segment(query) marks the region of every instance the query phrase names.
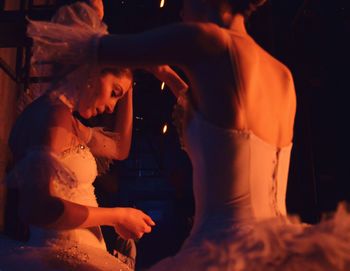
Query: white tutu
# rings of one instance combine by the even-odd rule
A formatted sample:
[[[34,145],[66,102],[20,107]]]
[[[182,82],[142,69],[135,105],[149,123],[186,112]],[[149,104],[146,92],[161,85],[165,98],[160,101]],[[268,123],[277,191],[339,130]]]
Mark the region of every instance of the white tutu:
[[[46,246],[29,246],[24,243],[22,243],[10,240],[5,237],[0,237],[0,271],[38,271],[42,270],[59,271],[70,271],[74,270],[78,271],[113,271],[117,270],[129,271],[133,269],[117,258],[102,250],[91,246],[80,244],[75,244],[71,242],[64,242],[61,240],[57,240],[57,243],[52,242]]]
[[[189,245],[185,244],[183,249],[176,256],[165,259],[151,268],[152,271],[166,270],[198,271],[270,271],[350,271],[350,216],[346,209],[346,205],[342,203],[338,207],[337,211],[331,219],[324,220],[317,225],[308,225],[298,222],[298,218],[290,218],[295,221],[291,223],[287,218],[276,218],[246,225],[240,225],[237,230],[222,232],[220,236],[211,236],[210,240],[205,241],[197,245]],[[215,238],[222,241],[215,241]]]

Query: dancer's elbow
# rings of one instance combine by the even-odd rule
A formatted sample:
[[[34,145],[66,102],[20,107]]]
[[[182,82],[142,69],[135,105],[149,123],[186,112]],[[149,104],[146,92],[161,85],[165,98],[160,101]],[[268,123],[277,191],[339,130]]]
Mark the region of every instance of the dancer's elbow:
[[[20,202],[19,209],[19,217],[24,223],[36,226],[43,227],[49,227],[57,221],[64,211],[64,204],[58,198],[50,197],[44,198],[33,198],[29,201]]]

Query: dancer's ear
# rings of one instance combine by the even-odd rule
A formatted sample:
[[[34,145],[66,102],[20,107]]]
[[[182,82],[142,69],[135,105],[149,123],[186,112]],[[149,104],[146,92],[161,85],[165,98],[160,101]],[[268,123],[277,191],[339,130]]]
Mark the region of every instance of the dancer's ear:
[[[100,19],[102,20],[104,16],[104,8],[103,1],[101,0],[88,0],[87,2],[96,10]]]

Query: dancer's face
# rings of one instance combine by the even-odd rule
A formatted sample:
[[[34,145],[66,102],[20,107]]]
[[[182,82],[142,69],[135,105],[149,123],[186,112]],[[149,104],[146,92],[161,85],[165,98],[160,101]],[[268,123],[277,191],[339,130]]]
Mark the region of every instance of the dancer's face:
[[[124,96],[127,91],[129,91],[132,85],[132,80],[129,76],[125,75],[118,76],[118,77],[110,73],[101,76],[98,83],[97,89],[93,97],[88,97],[88,95],[82,95],[78,107],[78,112],[82,117],[87,119],[103,113],[112,113],[118,101]]]

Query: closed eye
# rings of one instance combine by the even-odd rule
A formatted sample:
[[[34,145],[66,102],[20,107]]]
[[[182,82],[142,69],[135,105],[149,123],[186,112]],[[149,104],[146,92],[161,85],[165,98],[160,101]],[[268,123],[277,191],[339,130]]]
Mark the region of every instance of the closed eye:
[[[121,87],[119,86],[116,87],[112,90],[111,97],[115,98],[119,98],[123,95],[123,91]]]

